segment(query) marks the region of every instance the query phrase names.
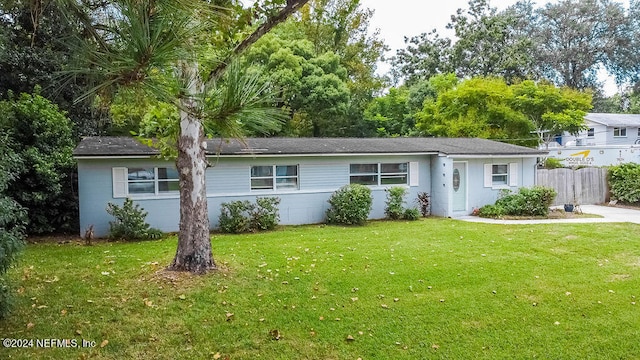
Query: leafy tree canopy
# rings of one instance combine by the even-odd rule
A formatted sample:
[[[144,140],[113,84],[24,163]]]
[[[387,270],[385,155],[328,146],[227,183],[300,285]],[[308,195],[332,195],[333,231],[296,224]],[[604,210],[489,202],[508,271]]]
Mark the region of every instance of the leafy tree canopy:
[[[78,135],[93,135],[101,133],[107,120],[107,114],[91,106],[90,101],[76,103],[76,99],[87,91],[89,84],[89,78],[79,75],[65,79],[59,75],[69,70],[69,66],[79,54],[70,44],[88,35],[82,31],[81,22],[76,18],[67,16],[64,5],[60,2],[52,0],[26,1],[16,0],[0,1],[0,99],[7,99],[11,90],[15,94],[34,92],[35,86],[41,86],[40,94],[54,102],[65,111],[74,124],[74,132]],[[82,0],[81,3],[88,8],[97,9],[107,6],[105,2],[89,0]]]
[[[28,233],[44,233],[58,230],[77,231],[77,205],[72,193],[66,189],[72,188],[72,175],[74,167],[72,153],[75,143],[73,139],[71,122],[57,106],[37,93],[33,94],[22,93],[16,97],[9,91],[9,100],[0,101],[0,113],[4,114],[0,121],[0,131],[10,139],[8,143],[18,160],[12,170],[13,176],[7,184],[6,194],[27,209],[29,220]]]
[[[533,125],[540,138],[541,143],[550,143],[556,135],[565,132],[575,134],[585,129],[584,118],[591,107],[591,95],[586,93],[571,89],[567,87],[559,88],[549,83],[538,83],[528,80],[518,84],[511,86],[514,96],[512,102],[513,108],[524,114]]]
[[[16,172],[23,165],[19,156],[16,154],[11,146],[12,139],[5,132],[0,139],[0,151],[3,155],[0,159],[0,319],[7,317],[10,309],[12,292],[10,287],[9,280],[5,275],[11,264],[13,263],[24,246],[25,230],[25,225],[27,221],[26,210],[5,193],[10,183],[16,179]]]
[[[426,100],[422,111],[417,114],[418,120],[418,127],[428,135],[451,137],[477,137],[508,141],[514,143],[522,144],[530,141],[532,126],[523,115],[512,108],[510,104],[513,98],[513,94],[509,86],[501,78],[486,78],[478,77],[463,81],[448,89],[444,85],[435,100]],[[432,81],[444,83],[443,76],[435,76]]]
[[[536,145],[541,142],[548,142],[557,134],[566,131],[572,133],[578,132],[584,128],[584,117],[591,107],[591,98],[589,94],[566,88],[560,88],[548,83],[539,83],[529,80],[509,86],[502,78],[489,78],[477,77],[455,83],[452,75],[437,75],[429,81],[437,92],[436,98],[426,98],[423,109],[416,114],[418,129],[428,135],[452,137],[476,137],[500,140],[521,145]]]
[[[598,69],[606,68],[615,76],[618,83],[637,80],[640,55],[637,39],[640,33],[639,6],[637,1],[632,1],[630,9],[626,12],[621,4],[607,0],[566,0],[547,4],[537,9],[531,1],[522,1],[500,12],[489,6],[488,0],[470,0],[468,9],[460,9],[451,18],[448,28],[455,31],[455,39],[444,38],[434,30],[406,40],[407,47],[398,51],[392,61],[395,77],[412,84],[438,74],[450,72],[461,78],[479,76],[504,78],[509,84],[528,79],[537,81],[548,80],[557,85],[581,90],[589,88],[597,92],[602,86],[597,80]]]

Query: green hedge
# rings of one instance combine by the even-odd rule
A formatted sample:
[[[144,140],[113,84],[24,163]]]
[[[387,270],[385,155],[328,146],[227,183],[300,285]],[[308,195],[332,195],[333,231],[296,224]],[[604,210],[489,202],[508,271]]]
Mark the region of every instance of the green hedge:
[[[326,213],[328,223],[332,224],[355,225],[363,225],[367,220],[372,207],[372,199],[371,190],[366,186],[358,184],[351,184],[342,187],[334,193],[328,201],[331,206]]]
[[[535,186],[531,188],[520,188],[518,193],[513,193],[507,190],[501,196],[494,205],[486,205],[479,209],[479,216],[484,217],[500,217],[505,215],[518,216],[548,216],[549,208],[553,202],[557,194],[555,190],[551,188],[539,186]]]
[[[219,218],[219,226],[221,231],[227,233],[234,233],[253,232],[261,230],[272,230],[279,224],[279,211],[278,206],[280,202],[280,198],[276,197],[257,197],[255,205],[247,200],[241,201],[233,201],[221,204],[221,212]]]
[[[623,164],[609,167],[608,178],[610,191],[613,199],[629,203],[636,203],[640,202],[640,164],[632,163]]]

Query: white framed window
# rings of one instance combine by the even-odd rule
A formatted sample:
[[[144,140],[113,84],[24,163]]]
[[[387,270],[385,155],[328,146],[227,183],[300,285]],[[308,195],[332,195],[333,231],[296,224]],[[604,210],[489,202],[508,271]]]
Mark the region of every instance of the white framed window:
[[[595,128],[592,127],[587,130],[587,137],[594,137],[595,135]]]
[[[159,167],[115,167],[112,169],[113,189],[113,198],[132,196],[153,196],[175,194],[179,193],[179,182],[178,173],[175,168]]]
[[[350,183],[354,184],[371,185],[377,186],[382,185],[397,185],[408,184],[409,176],[409,164],[405,162],[401,163],[368,163],[350,164]],[[417,183],[417,173],[414,179]]]
[[[508,164],[495,164],[493,165],[492,166],[492,185],[494,186],[507,185],[508,183]]]
[[[484,187],[501,188],[516,186],[518,186],[518,163],[497,163],[495,164],[484,164]]]
[[[626,128],[614,127],[613,130],[613,136],[616,137],[626,137],[627,135],[627,130]]]
[[[251,166],[251,190],[297,190],[299,182],[298,175],[298,165],[269,165],[265,166]]]

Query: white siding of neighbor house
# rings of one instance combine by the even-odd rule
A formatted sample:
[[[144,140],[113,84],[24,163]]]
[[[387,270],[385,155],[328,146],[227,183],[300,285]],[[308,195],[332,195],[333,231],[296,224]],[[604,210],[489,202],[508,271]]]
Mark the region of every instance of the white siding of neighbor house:
[[[279,208],[281,224],[306,224],[323,222],[328,205],[327,201],[333,192],[342,186],[349,183],[349,165],[355,163],[382,163],[413,162],[417,163],[418,175],[409,173],[409,177],[417,181],[417,186],[406,185],[408,192],[406,198],[408,207],[418,206],[415,201],[418,192],[424,191],[429,192],[431,188],[430,169],[430,157],[425,155],[399,155],[397,156],[341,156],[319,157],[277,157],[229,158],[209,159],[213,166],[207,170],[207,187],[209,216],[212,228],[217,227],[221,203],[237,200],[246,200],[255,201],[257,196],[278,196],[281,201]],[[78,159],[81,235],[89,225],[94,225],[95,236],[107,236],[112,217],[106,213],[107,203],[123,204],[124,198],[114,197],[113,188],[113,167],[172,167],[174,163],[153,159]],[[298,165],[299,189],[283,191],[251,191],[250,186],[250,168],[255,165]],[[178,231],[179,217],[179,194],[173,193],[162,197],[150,196],[131,196],[133,200],[148,212],[147,221],[150,225],[166,232]],[[371,219],[383,218],[387,186],[372,186],[373,208],[370,215]]]
[[[562,146],[567,146],[571,147],[576,146],[594,146],[617,145],[635,145],[640,139],[638,126],[626,126],[626,136],[614,136],[614,127],[604,125],[587,120],[586,122],[586,126],[594,129],[594,136],[590,137],[588,135],[588,129],[581,132],[576,136],[566,133],[562,137]]]

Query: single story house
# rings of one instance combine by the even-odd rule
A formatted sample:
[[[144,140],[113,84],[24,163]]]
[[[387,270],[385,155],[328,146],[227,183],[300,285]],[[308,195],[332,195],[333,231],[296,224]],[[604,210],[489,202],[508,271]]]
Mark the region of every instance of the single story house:
[[[602,113],[590,113],[585,116],[585,123],[588,129],[580,133],[576,136],[566,133],[561,136],[558,140],[559,144],[563,146],[596,146],[619,145],[629,145],[640,144],[640,114],[624,114]]]
[[[395,185],[408,188],[407,206],[416,206],[418,192],[430,193],[432,215],[447,217],[468,215],[473,209],[495,202],[501,189],[516,189],[535,185],[537,158],[546,155],[545,151],[482,139],[462,138],[247,138],[244,142],[208,140],[207,155],[211,164],[206,174],[209,214],[212,228],[217,227],[221,203],[236,200],[253,200],[260,196],[278,196],[281,200],[279,211],[281,224],[306,224],[323,222],[328,205],[327,201],[335,190],[349,183],[365,184],[371,188],[373,197],[372,219],[383,218],[386,196],[385,189]],[[178,230],[179,218],[178,176],[174,162],[160,159],[158,150],[126,137],[87,137],[82,140],[73,153],[78,165],[78,178],[81,233],[92,224],[96,236],[107,236],[112,217],[105,210],[109,202],[121,204],[128,196],[148,212],[147,223],[166,232]]]

